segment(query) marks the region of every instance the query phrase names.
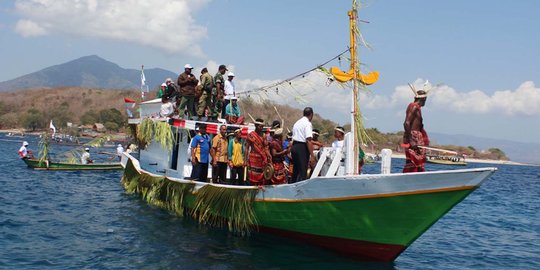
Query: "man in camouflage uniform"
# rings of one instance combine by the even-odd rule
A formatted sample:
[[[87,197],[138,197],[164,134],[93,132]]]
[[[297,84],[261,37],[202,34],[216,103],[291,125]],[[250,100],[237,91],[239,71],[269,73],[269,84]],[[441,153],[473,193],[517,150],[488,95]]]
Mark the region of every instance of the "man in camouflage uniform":
[[[214,87],[212,91],[212,100],[213,108],[211,116],[213,120],[217,119],[218,115],[222,110],[224,94],[224,81],[225,83],[223,76],[228,69],[227,69],[225,65],[220,65],[218,71],[214,77]]]
[[[202,68],[200,79],[200,84],[202,91],[198,104],[197,113],[199,120],[205,116],[205,110],[207,107],[209,108],[208,113],[209,118],[213,112],[211,112],[212,106],[212,93],[214,86],[213,79],[206,68]]]

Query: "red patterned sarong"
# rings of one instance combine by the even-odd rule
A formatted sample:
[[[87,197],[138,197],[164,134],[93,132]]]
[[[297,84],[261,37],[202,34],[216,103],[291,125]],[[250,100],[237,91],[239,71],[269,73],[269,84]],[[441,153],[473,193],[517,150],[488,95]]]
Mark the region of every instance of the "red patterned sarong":
[[[287,183],[287,171],[284,164],[284,157],[282,156],[273,156],[272,159],[273,166],[274,170],[274,172],[273,176],[271,180],[273,185],[274,184],[283,184]],[[271,144],[271,148],[275,150],[276,152],[280,152],[283,151],[282,144],[282,142],[277,140],[273,140]]]
[[[417,172],[425,172],[426,150],[417,146],[429,146],[429,139],[425,130],[421,131],[411,131],[411,136],[409,141],[410,147],[405,150],[406,162],[402,173]]]
[[[252,185],[264,185],[264,178],[263,171],[268,162],[266,147],[266,140],[254,131],[248,134],[247,139],[251,144],[251,150],[248,156],[248,172],[249,180]]]

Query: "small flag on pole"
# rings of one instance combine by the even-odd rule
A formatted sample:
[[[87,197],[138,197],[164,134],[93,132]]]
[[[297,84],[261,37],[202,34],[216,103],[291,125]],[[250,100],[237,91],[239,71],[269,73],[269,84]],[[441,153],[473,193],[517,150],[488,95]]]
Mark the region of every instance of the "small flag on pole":
[[[144,65],[142,65],[141,68],[141,87],[140,85],[141,92],[141,96],[144,101],[145,95],[145,93],[149,92],[149,89],[147,85],[146,84],[146,80],[144,72]]]

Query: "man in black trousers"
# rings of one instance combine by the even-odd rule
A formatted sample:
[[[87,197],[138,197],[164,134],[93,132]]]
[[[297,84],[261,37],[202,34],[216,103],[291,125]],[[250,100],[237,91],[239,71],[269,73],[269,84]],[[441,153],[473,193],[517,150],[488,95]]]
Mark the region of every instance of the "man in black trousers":
[[[293,143],[291,153],[292,153],[293,173],[291,180],[291,183],[293,183],[307,179],[307,171],[309,162],[315,163],[315,158],[313,150],[312,137],[312,126],[311,122],[313,117],[313,109],[310,107],[306,107],[303,112],[303,117],[294,124],[292,132],[293,132],[292,137]]]

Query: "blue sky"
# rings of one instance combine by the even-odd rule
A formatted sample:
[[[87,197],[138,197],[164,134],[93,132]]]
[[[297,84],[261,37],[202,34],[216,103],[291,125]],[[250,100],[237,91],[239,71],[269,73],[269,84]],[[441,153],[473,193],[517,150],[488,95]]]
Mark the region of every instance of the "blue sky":
[[[286,1],[282,0],[264,1],[194,1],[78,0],[19,0],[0,2],[0,57],[3,63],[0,82],[84,56],[96,54],[125,68],[158,67],[180,73],[183,65],[189,63],[199,69],[206,66],[213,74],[219,64],[227,64],[236,75],[235,81],[239,89],[252,89],[287,78],[312,68],[344,51],[348,45],[348,12],[352,1]],[[401,131],[406,104],[413,98],[406,83],[412,83],[421,88],[426,79],[434,85],[424,111],[425,123],[428,131],[451,134],[465,134],[527,142],[540,142],[540,88],[536,85],[540,81],[538,44],[540,37],[538,33],[540,2],[532,0],[508,1],[372,1],[363,2],[360,18],[370,23],[361,23],[361,31],[372,49],[362,48],[359,55],[365,71],[377,70],[381,73],[380,80],[361,96],[361,104],[367,126],[386,131]],[[261,94],[252,97],[263,99],[272,98],[296,107],[313,106],[317,113],[343,124],[348,121],[349,102],[348,91],[333,84],[325,86],[326,77],[318,72],[282,88],[281,95]],[[348,62],[344,59],[328,64],[347,70]]]

